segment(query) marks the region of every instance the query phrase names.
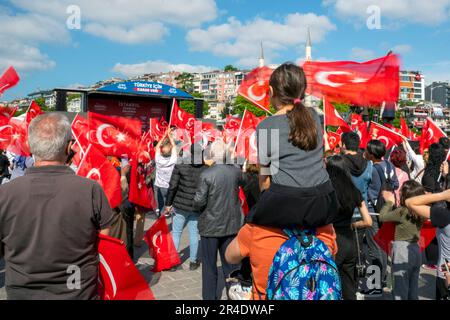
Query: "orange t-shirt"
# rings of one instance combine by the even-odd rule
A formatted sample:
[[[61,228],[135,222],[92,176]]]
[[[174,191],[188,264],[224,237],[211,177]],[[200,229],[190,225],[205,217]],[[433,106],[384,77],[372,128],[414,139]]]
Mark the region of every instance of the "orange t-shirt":
[[[266,288],[269,272],[275,255],[281,246],[288,238],[286,234],[281,229],[261,226],[250,224],[246,224],[239,232],[237,237],[242,257],[250,257],[250,259],[254,282],[252,299],[258,300],[260,295],[262,299],[265,299]],[[317,237],[327,245],[334,256],[337,252],[336,234],[332,224],[325,226],[317,229]]]

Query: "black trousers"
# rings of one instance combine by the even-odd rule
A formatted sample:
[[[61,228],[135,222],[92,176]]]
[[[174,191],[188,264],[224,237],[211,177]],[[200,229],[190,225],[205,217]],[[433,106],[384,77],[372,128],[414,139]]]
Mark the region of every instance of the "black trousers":
[[[201,245],[202,277],[202,294],[203,300],[221,300],[221,293],[217,292],[218,286],[217,254],[219,253],[222,265],[223,274],[225,279],[229,276],[231,272],[237,269],[236,265],[228,264],[225,259],[225,253],[226,249],[235,236],[219,237],[201,237],[200,247]],[[227,297],[228,295],[228,286],[227,288]]]
[[[339,250],[335,258],[335,261],[339,271],[341,280],[343,299],[346,300],[356,300],[357,282],[357,273],[356,269],[357,257],[357,250],[355,234],[351,229],[347,230],[340,230],[336,227],[336,239]]]
[[[126,200],[122,208],[123,211],[126,224],[126,229],[127,241],[126,245],[128,253],[132,260],[134,259],[134,237],[133,232],[135,216],[135,206],[132,204],[127,200]]]

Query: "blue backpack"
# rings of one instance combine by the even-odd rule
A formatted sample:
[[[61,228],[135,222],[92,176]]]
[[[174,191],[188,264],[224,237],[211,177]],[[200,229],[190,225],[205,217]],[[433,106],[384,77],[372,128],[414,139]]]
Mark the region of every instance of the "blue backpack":
[[[342,294],[340,277],[337,267],[329,250],[325,243],[316,237],[314,233],[310,231],[290,230],[283,230],[290,237],[280,248],[276,254],[269,274],[266,294],[268,300],[341,300]]]

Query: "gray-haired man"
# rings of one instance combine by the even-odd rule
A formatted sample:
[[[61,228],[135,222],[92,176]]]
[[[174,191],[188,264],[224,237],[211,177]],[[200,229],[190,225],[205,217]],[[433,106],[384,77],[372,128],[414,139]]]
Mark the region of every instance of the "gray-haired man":
[[[64,115],[57,113],[48,113],[33,119],[29,127],[29,146],[35,160],[35,166],[27,169],[26,174],[5,185],[0,186],[0,253],[4,257],[6,264],[6,292],[9,299],[97,299],[98,263],[98,255],[96,247],[98,232],[109,234],[109,226],[113,218],[113,214],[102,188],[95,182],[75,175],[72,169],[64,165],[71,147],[71,129],[69,121]]]

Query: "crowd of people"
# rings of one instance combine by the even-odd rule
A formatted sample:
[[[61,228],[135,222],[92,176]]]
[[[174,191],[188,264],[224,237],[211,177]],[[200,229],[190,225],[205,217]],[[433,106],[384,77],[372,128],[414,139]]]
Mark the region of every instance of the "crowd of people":
[[[151,214],[171,220],[173,243],[179,251],[181,235],[186,225],[189,232],[189,269],[202,269],[202,295],[205,300],[219,300],[217,257],[219,253],[228,298],[237,300],[260,299],[335,299],[356,300],[360,294],[380,296],[392,278],[392,297],[398,300],[419,300],[419,276],[422,265],[436,269],[436,299],[448,299],[450,274],[446,270],[450,256],[450,208],[449,139],[443,138],[421,155],[417,145],[405,139],[403,143],[388,151],[382,141],[372,139],[362,151],[358,134],[349,131],[342,134],[338,152],[327,150],[319,114],[303,105],[307,80],[301,67],[287,63],[276,69],[270,79],[270,98],[276,112],[257,126],[258,164],[237,160],[234,145],[218,139],[206,146],[194,142],[189,149],[180,147],[170,127],[156,145],[154,159],[139,169],[145,172],[145,182],[153,192],[155,207]],[[100,185],[76,175],[71,165],[73,143],[70,124],[64,115],[49,112],[32,120],[29,129],[29,145],[33,158],[0,154],[0,252],[6,263],[6,290],[9,299],[97,299],[98,256],[95,247],[98,232],[121,239],[126,243],[129,254],[134,259],[134,247],[142,244],[146,209],[129,202],[130,165],[127,159],[108,158],[121,174],[122,205],[111,210]],[[377,240],[378,231],[389,221],[395,225],[395,235],[389,250],[385,251]],[[423,254],[421,250],[421,230],[426,222],[436,227],[436,237]],[[81,276],[80,287],[67,287],[68,266],[78,266]],[[244,215],[239,195],[241,189],[250,212]],[[179,270],[175,265],[169,272]]]

